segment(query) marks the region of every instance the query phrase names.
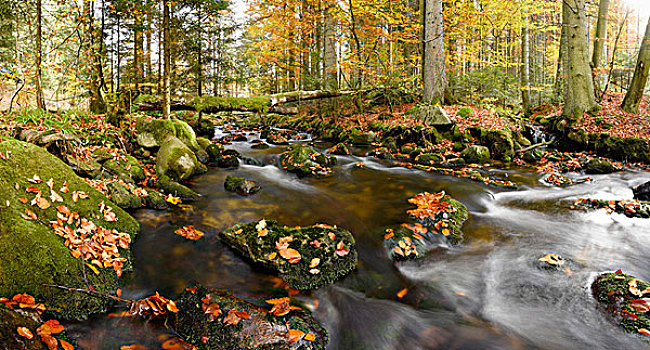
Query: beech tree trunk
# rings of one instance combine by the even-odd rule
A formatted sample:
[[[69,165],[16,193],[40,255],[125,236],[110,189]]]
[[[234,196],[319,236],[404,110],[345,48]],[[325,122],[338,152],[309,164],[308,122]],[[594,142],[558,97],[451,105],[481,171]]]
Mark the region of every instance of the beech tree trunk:
[[[37,0],[36,3],[37,16],[36,41],[36,82],[35,80],[36,88],[36,93],[37,107],[45,110],[46,106],[42,86],[42,5],[41,0]]]
[[[333,13],[333,6],[337,5],[331,1],[326,1],[324,11],[325,22],[324,31],[324,56],[323,69],[324,85],[325,89],[336,90],[339,88],[338,79],[338,67],[336,47],[336,20]]]
[[[102,94],[101,83],[101,77],[103,68],[101,60],[100,47],[99,43],[103,40],[101,31],[97,33],[94,24],[94,17],[91,0],[84,0],[84,10],[82,20],[82,26],[86,32],[84,38],[84,44],[86,53],[89,57],[90,71],[90,77],[88,86],[89,94],[89,110],[93,113],[100,114],[106,112],[106,105]]]
[[[594,89],[589,62],[589,51],[586,30],[586,13],[585,0],[563,0],[563,25],[566,30],[566,54],[564,68],[567,79],[565,90],[565,104],[563,112],[563,116],[569,116],[575,119],[582,117],[584,112],[592,112],[598,109],[595,99]]]
[[[529,28],[527,23],[523,26],[521,35],[522,37],[522,64],[520,77],[521,79],[521,87],[522,105],[524,112],[527,116],[531,109],[530,86],[530,45]],[[524,18],[524,22],[528,22],[527,14]]]
[[[423,96],[425,103],[434,104],[441,104],[444,99],[444,94],[447,83],[445,68],[445,57],[443,31],[443,23],[442,0],[426,0],[424,8],[424,49],[423,72],[424,91]]]
[[[649,19],[646,29],[644,37],[639,54],[638,59],[633,77],[622,105],[622,109],[628,112],[637,114],[639,110],[639,106],[644,94],[645,89],[648,78],[650,66],[650,21]]]
[[[144,44],[144,38],[143,25],[144,15],[141,9],[142,4],[141,1],[136,1],[134,15],[134,47],[133,51],[134,59],[133,63],[134,65],[134,79],[135,89],[138,90],[139,86],[143,79],[144,73],[144,52],[143,48]]]
[[[604,50],[607,38],[607,31],[608,15],[610,0],[601,0],[599,6],[598,18],[594,42],[594,46],[592,60],[592,74],[594,82],[594,89],[597,97],[601,96],[600,79],[600,63]]]
[[[171,2],[163,0],[163,51],[163,63],[164,69],[162,82],[163,84],[163,118],[169,118],[170,114],[171,91],[170,88],[171,60],[171,49],[170,26],[170,10]]]

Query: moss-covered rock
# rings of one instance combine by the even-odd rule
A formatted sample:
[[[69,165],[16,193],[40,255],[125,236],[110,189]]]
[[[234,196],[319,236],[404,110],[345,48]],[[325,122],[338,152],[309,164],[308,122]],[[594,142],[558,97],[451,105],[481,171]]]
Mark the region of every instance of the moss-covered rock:
[[[184,121],[173,119],[159,119],[137,118],[136,126],[137,134],[137,141],[140,146],[147,148],[153,148],[162,147],[168,140],[170,136],[177,138],[194,152],[198,152],[201,148],[196,139],[196,135],[193,129]]]
[[[200,286],[190,286],[179,297],[176,302],[179,310],[176,317],[175,328],[179,335],[189,343],[201,349],[212,349],[235,350],[241,349],[258,350],[324,350],[328,342],[328,334],[325,328],[318,324],[309,313],[303,310],[293,310],[282,316],[275,316],[269,309],[235,297],[224,291],[213,289],[207,289]],[[227,319],[230,314],[234,315],[238,314],[243,317],[230,317],[238,324],[229,324]]]
[[[222,151],[222,155],[219,157],[218,162],[218,166],[221,168],[235,168],[239,167],[239,160],[236,155],[224,153]]]
[[[266,143],[262,141],[258,142],[254,142],[251,144],[251,148],[254,149],[267,149],[271,147]]]
[[[157,183],[158,187],[165,193],[179,198],[184,201],[195,201],[199,199],[200,195],[196,193],[196,192],[181,184],[172,180],[172,179],[167,176],[163,176],[158,177]]]
[[[66,155],[66,161],[75,172],[80,176],[91,178],[96,178],[101,174],[102,166],[100,163],[92,159],[85,160],[81,160],[71,156],[72,155]]]
[[[231,176],[227,176],[225,180],[224,187],[227,191],[234,192],[246,196],[253,195],[260,191],[261,187],[256,183],[250,180],[245,179],[240,177]]]
[[[81,293],[71,293],[42,286],[48,284],[79,288],[86,288],[80,261],[73,256],[64,239],[56,235],[51,222],[57,222],[57,206],[61,205],[104,228],[126,233],[132,238],[139,232],[139,224],[130,215],[111,203],[107,197],[94,189],[79,177],[64,163],[44,150],[34,145],[11,140],[0,143],[0,152],[8,156],[0,163],[0,222],[0,295],[11,296],[20,293],[29,293],[45,303],[47,307],[64,318],[81,319],[93,313],[105,311],[111,303],[103,298]],[[88,282],[99,292],[113,293],[117,287],[118,278],[113,268],[98,269],[99,274],[88,273]],[[42,198],[50,198],[49,179],[52,179],[52,188],[63,198],[63,202],[50,203],[45,209],[22,203],[19,198],[26,197],[31,200],[35,195],[26,191],[26,187],[36,187],[43,193]],[[111,207],[118,221],[107,222],[100,211],[101,202]],[[123,270],[130,269],[130,253],[128,249],[120,249],[119,253],[125,260]],[[83,191],[89,198],[73,201],[76,191]],[[37,175],[44,181],[37,184],[27,181]],[[32,211],[36,218],[27,219],[22,215],[29,214],[26,209]],[[69,192],[60,191],[65,182],[68,186]]]
[[[205,149],[209,157],[210,162],[211,161],[216,161],[220,158],[221,152],[224,148],[219,144],[210,143],[212,144],[208,145]]]
[[[165,199],[164,195],[157,191],[149,189],[147,191],[148,195],[143,198],[143,201],[146,207],[157,210],[164,210],[168,208],[168,205]]]
[[[635,199],[645,201],[650,201],[650,181],[647,182],[639,185],[632,188],[634,196]]]
[[[408,211],[410,218],[416,221],[412,224],[405,223],[396,228],[386,230],[384,237],[384,243],[390,257],[394,260],[416,259],[422,257],[432,247],[449,242],[455,245],[463,241],[463,235],[461,229],[462,225],[469,215],[465,206],[444,193],[430,193],[424,192],[408,200],[418,207]]]
[[[478,127],[471,127],[469,130],[471,135],[478,140],[480,144],[487,146],[490,150],[492,156],[496,159],[503,159],[501,160],[512,159],[515,155],[515,143],[513,137],[513,132],[510,130],[491,130]]]
[[[292,228],[280,226],[277,222],[263,220],[246,224],[238,224],[222,232],[221,236],[223,240],[246,257],[255,263],[276,271],[286,280],[291,287],[302,290],[313,289],[332,283],[340,277],[344,276],[354,269],[357,259],[354,237],[349,231],[339,228],[321,224],[302,228]]]
[[[490,158],[490,152],[488,148],[484,146],[473,145],[466,148],[466,149],[461,152],[461,157],[469,163],[484,163],[489,162]]]
[[[429,126],[448,126],[453,124],[446,112],[441,106],[424,105],[419,107],[417,114],[419,119]]]
[[[136,182],[142,182],[145,178],[145,173],[138,160],[131,156],[127,156],[119,159],[112,159],[108,160],[103,163],[103,167],[112,174],[117,176],[121,179],[129,179]]]
[[[204,137],[197,137],[197,142],[202,149],[207,151],[207,149],[212,143],[210,140]]]
[[[418,164],[427,165],[431,165],[443,162],[444,158],[440,154],[434,153],[425,153],[418,155],[415,159],[415,160]]]
[[[128,185],[123,184],[118,182],[112,182],[106,185],[111,201],[121,208],[126,209],[137,209],[142,207],[142,198],[135,195],[129,190]]]
[[[593,295],[606,312],[610,314],[618,325],[627,331],[638,334],[645,330],[645,337],[650,329],[650,318],[647,313],[650,309],[650,299],[645,297],[647,295],[646,290],[650,290],[650,283],[638,279],[618,271],[614,273],[607,273],[599,275],[591,286]]]
[[[343,143],[339,143],[327,150],[326,153],[334,155],[350,155],[350,151],[348,147],[344,144]]]
[[[28,340],[26,337],[19,335],[17,331],[18,327],[24,327],[28,329],[35,335],[37,329],[43,322],[40,316],[35,311],[16,311],[12,310],[0,305],[0,350],[44,350],[48,349],[38,336]]]
[[[168,176],[175,181],[184,181],[194,174],[197,168],[199,163],[195,155],[192,150],[177,138],[170,135],[159,150],[156,159],[156,171],[159,176],[165,175]]]
[[[604,159],[600,158],[593,158],[586,163],[584,167],[586,174],[609,174],[617,171],[617,169],[608,161]]]
[[[534,149],[536,150],[531,150],[524,153],[523,158],[526,162],[530,163],[534,163],[542,159],[544,155],[543,152],[538,149]]]
[[[314,175],[319,176],[331,174],[331,167],[336,164],[336,157],[329,157],[316,151],[310,147],[299,144],[295,144],[290,147],[278,157],[277,164],[278,167],[289,172],[295,173],[299,176],[310,176]]]

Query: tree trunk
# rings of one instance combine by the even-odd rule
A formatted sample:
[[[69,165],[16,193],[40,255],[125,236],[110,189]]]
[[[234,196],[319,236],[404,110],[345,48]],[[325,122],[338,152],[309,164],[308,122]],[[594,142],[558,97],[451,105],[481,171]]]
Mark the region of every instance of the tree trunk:
[[[94,17],[92,9],[92,0],[84,0],[84,7],[82,21],[82,27],[86,32],[84,38],[86,53],[89,57],[90,67],[90,76],[88,88],[89,92],[89,109],[91,113],[101,114],[106,112],[106,106],[101,89],[101,76],[103,68],[101,63],[98,43],[102,40],[102,33],[95,33],[94,22]]]
[[[626,112],[637,114],[639,110],[639,106],[644,94],[645,89],[649,73],[650,65],[650,21],[649,19],[646,29],[644,37],[639,54],[638,59],[633,78],[623,102],[622,107]]]
[[[337,3],[330,1],[326,1],[325,4],[324,15],[325,19],[324,34],[324,42],[325,40],[323,69],[324,85],[325,89],[336,90],[339,88],[338,79],[338,66],[336,48],[336,20],[333,12],[333,8]]]
[[[202,58],[203,50],[203,46],[202,42],[201,29],[197,30],[197,93],[199,97],[203,96],[203,56]],[[203,23],[201,16],[202,16],[202,10],[201,12],[202,7],[200,3],[198,5],[198,22]]]
[[[610,0],[601,0],[599,6],[598,18],[596,30],[592,60],[592,74],[594,82],[594,88],[596,96],[599,97],[601,93],[600,74],[600,64],[607,38],[607,29],[608,15]]]
[[[152,74],[152,62],[151,58],[152,48],[152,27],[153,17],[151,9],[147,8],[146,12],[145,25],[145,37],[146,35],[145,44],[145,55],[146,75],[148,79]],[[150,81],[149,79],[146,80]]]
[[[564,65],[564,69],[567,77],[567,81],[565,89],[565,105],[562,115],[572,117],[575,119],[582,117],[584,112],[592,112],[597,110],[598,106],[595,101],[593,81],[588,60],[589,51],[585,25],[586,23],[586,12],[584,0],[563,0],[563,24],[566,28],[567,42],[566,61]]]
[[[136,1],[134,5],[137,8],[134,12],[134,47],[133,51],[134,59],[134,80],[135,88],[137,91],[144,75],[144,52],[143,48],[144,44],[143,22],[142,1]]]
[[[36,45],[36,82],[35,80],[36,88],[36,93],[37,107],[44,110],[46,109],[45,99],[44,98],[42,86],[42,4],[41,0],[37,0],[36,3],[37,16]]]
[[[170,25],[170,10],[171,2],[163,0],[163,50],[164,51],[163,58],[163,64],[164,68],[163,77],[163,118],[169,118],[170,114],[170,106],[171,94],[170,85],[171,63],[171,48]]]
[[[531,109],[530,84],[530,44],[529,29],[527,21],[529,20],[527,14],[524,18],[525,23],[522,29],[522,55],[521,57],[522,63],[520,76],[521,80],[521,87],[522,105],[525,115],[528,115]]]
[[[424,102],[430,104],[439,104],[443,102],[444,98],[444,94],[447,83],[445,68],[445,54],[444,49],[443,26],[442,0],[426,0],[425,6],[424,19],[425,24],[424,29],[424,58],[423,62]]]

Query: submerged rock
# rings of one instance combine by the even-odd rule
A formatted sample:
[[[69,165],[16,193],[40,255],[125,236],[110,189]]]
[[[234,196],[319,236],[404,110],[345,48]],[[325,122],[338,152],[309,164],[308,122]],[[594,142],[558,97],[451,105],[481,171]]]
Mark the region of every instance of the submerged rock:
[[[645,201],[650,201],[650,181],[647,182],[634,187],[632,190],[633,190],[634,198],[638,200]]]
[[[316,151],[310,147],[300,144],[296,144],[291,146],[279,156],[277,163],[278,167],[284,170],[298,174],[298,176],[308,176],[315,175],[317,176],[328,175],[332,172],[331,167],[336,164],[337,161],[335,157],[329,157]]]
[[[261,190],[261,187],[256,183],[250,180],[245,179],[240,177],[231,176],[227,176],[225,180],[224,186],[227,191],[234,192],[244,196],[254,195]]]
[[[105,311],[111,304],[109,300],[82,293],[71,293],[44,286],[45,284],[65,286],[72,288],[86,288],[89,282],[98,292],[113,293],[118,285],[118,274],[131,268],[129,244],[140,228],[137,221],[80,178],[64,163],[38,146],[13,140],[0,143],[0,152],[6,156],[0,162],[0,250],[0,296],[11,296],[21,293],[27,293],[38,297],[49,310],[63,318],[82,319],[92,314]],[[86,255],[88,265],[93,259],[102,265],[95,274],[86,269],[88,281],[84,281],[80,258],[75,258],[80,252],[81,234],[75,226],[81,222],[94,223],[94,227],[86,225],[85,239],[94,249]],[[120,239],[121,245],[102,240],[101,236]],[[78,213],[79,220],[72,215],[68,213]],[[61,217],[69,218],[63,223]]]
[[[230,350],[241,349],[260,350],[264,349],[295,350],[324,350],[328,342],[328,334],[325,328],[318,324],[309,313],[300,309],[289,309],[289,298],[269,300],[274,304],[271,310],[271,303],[266,303],[269,309],[235,297],[224,291],[194,286],[186,288],[176,301],[178,309],[175,329],[184,340],[200,349],[217,349]]]
[[[253,149],[267,149],[271,147],[266,143],[262,141],[258,141],[260,142],[253,142],[250,147]]]
[[[338,278],[346,275],[354,269],[357,259],[354,238],[350,232],[343,229],[322,224],[306,227],[300,227],[292,228],[280,226],[277,222],[262,220],[246,224],[238,224],[222,232],[221,237],[231,246],[253,262],[276,271],[286,280],[291,287],[302,290],[313,289],[332,283]]]
[[[488,148],[484,146],[477,145],[473,145],[468,147],[462,151],[461,156],[467,163],[480,163],[480,164],[489,162],[490,158],[490,152]]]
[[[565,260],[559,255],[554,253],[550,253],[540,257],[537,261],[538,267],[548,270],[556,270],[562,268],[565,264]]]
[[[462,243],[463,235],[460,229],[468,216],[468,212],[465,206],[442,192],[433,194],[425,192],[411,198],[409,202],[415,204],[418,208],[407,211],[411,219],[415,220],[414,224],[403,224],[399,227],[394,229],[387,229],[384,238],[384,243],[392,259],[397,260],[416,259],[425,255],[432,246],[447,242],[454,244]]]
[[[614,273],[607,273],[599,275],[591,286],[593,295],[601,306],[612,316],[616,323],[626,331],[646,336],[650,336],[650,318],[647,313],[650,312],[650,283],[638,279],[633,276],[623,274],[620,270]]]
[[[350,155],[350,151],[346,145],[342,143],[339,143],[334,146],[326,151],[326,153],[336,155]]]
[[[610,162],[604,159],[600,158],[593,158],[586,163],[584,167],[587,174],[609,174],[618,171]]]

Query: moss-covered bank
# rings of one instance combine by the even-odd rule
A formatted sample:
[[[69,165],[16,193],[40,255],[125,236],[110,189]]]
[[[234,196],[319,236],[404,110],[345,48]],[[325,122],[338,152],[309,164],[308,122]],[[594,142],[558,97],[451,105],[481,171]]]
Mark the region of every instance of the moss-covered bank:
[[[644,330],[646,336],[650,335],[650,318],[647,313],[650,312],[650,301],[646,296],[650,295],[650,283],[638,279],[633,276],[618,271],[614,273],[606,273],[598,276],[592,285],[592,289],[593,295],[599,303],[614,319],[619,326],[629,332],[638,333],[643,334]]]

